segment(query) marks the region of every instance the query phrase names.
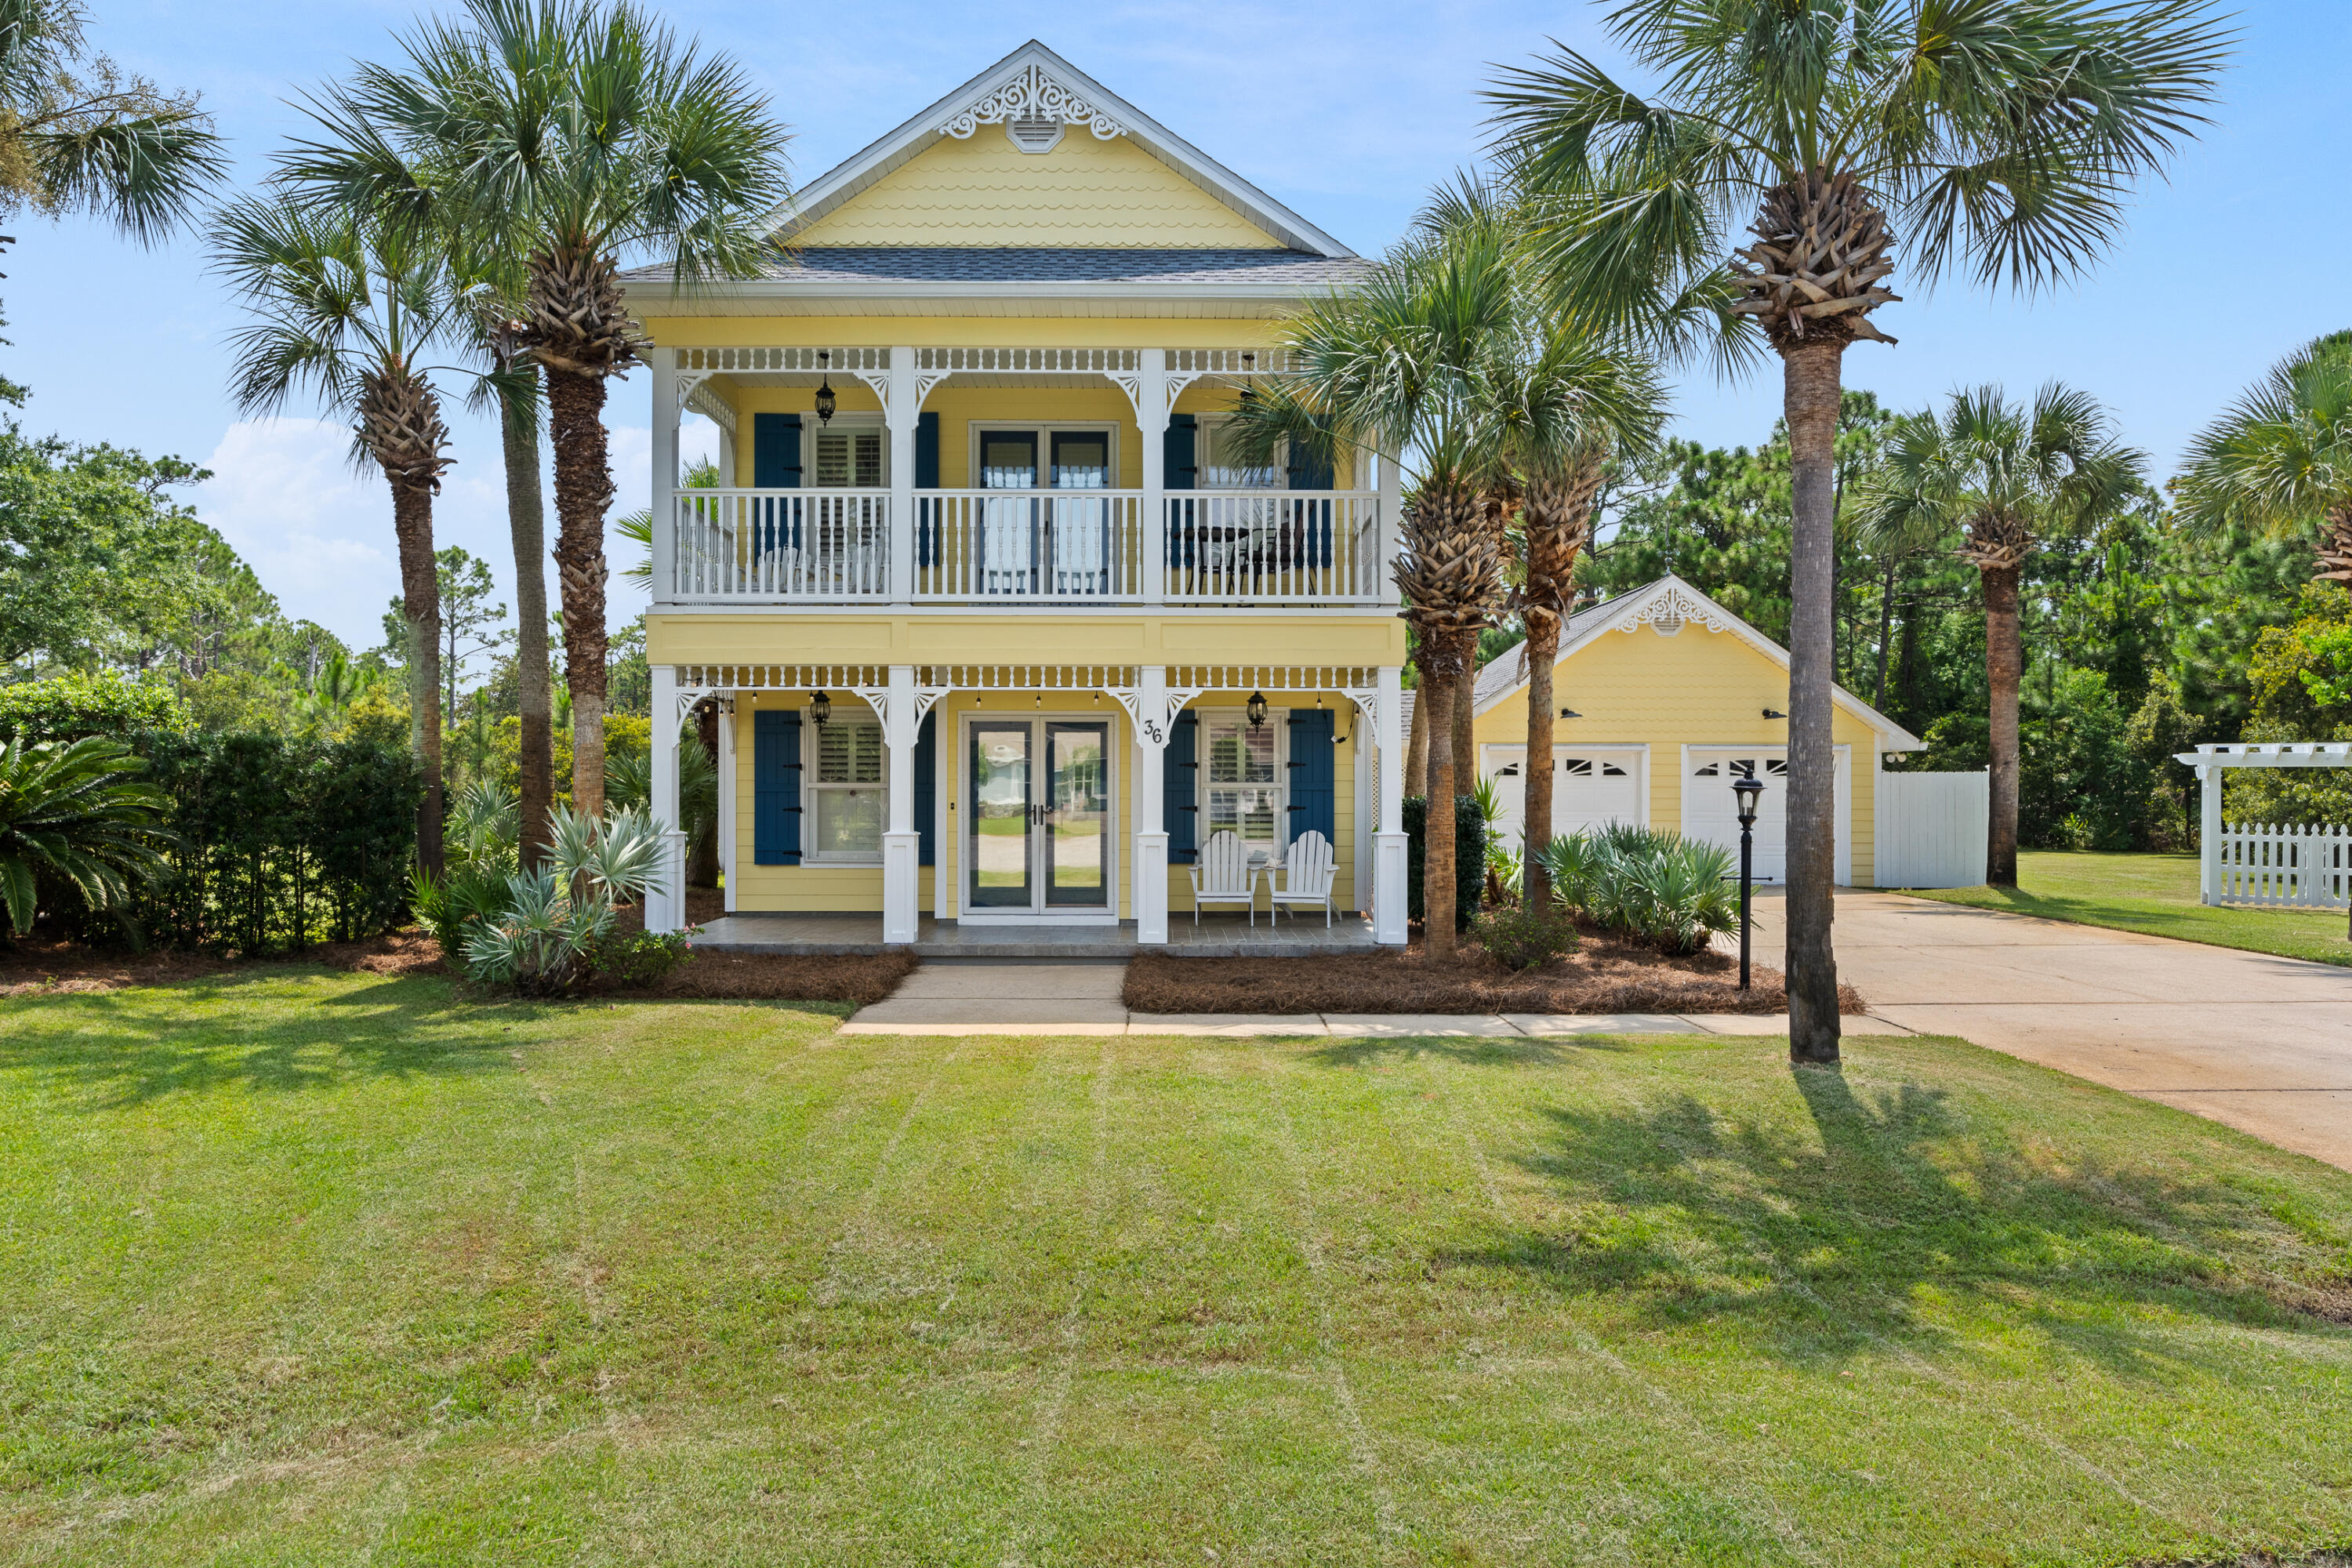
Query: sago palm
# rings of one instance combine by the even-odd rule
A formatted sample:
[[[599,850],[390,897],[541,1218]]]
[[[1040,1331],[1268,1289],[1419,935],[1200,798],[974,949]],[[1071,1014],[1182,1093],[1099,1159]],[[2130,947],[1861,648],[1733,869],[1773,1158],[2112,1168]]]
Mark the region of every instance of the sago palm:
[[[418,827],[418,858],[436,875],[442,866],[444,814],[439,651],[439,588],[433,542],[433,505],[447,459],[448,434],[426,353],[445,341],[458,314],[444,252],[428,237],[272,195],[233,202],[215,217],[211,233],[212,263],[256,319],[233,335],[232,401],[246,414],[274,415],[300,394],[352,419],[354,463],[378,467],[390,489],[412,667],[412,732],[426,779]]]
[[[155,243],[184,219],[230,167],[224,145],[194,94],[164,92],[145,78],[124,75],[104,57],[91,55],[85,37],[86,11],[72,0],[0,0],[0,217],[26,209],[47,216],[89,215],[103,217],[140,243]]]
[[[593,816],[603,807],[606,645],[604,521],[614,496],[603,414],[607,381],[643,362],[646,335],[626,310],[617,275],[624,258],[637,253],[666,261],[677,284],[758,275],[775,254],[771,216],[788,197],[784,131],[732,59],[701,53],[634,5],[585,0],[469,0],[455,19],[428,21],[403,39],[401,67],[364,67],[312,108],[325,133],[307,146],[299,174],[308,189],[395,220],[498,235],[525,263],[516,341],[546,373],[559,528],[557,548],[573,731],[573,805]]]
[[[2021,685],[2023,671],[2019,588],[2025,565],[2040,539],[2109,514],[2140,493],[2145,482],[2146,458],[2116,439],[2112,420],[2089,395],[2053,383],[2041,389],[2029,405],[2011,402],[1994,386],[1954,394],[1941,413],[1922,413],[1899,420],[1882,446],[1879,462],[1858,499],[1859,527],[1878,549],[1915,549],[1957,540],[1956,554],[1979,571],[1983,593],[1990,728],[1989,882],[2015,887],[2017,873]]]
[[[2241,523],[2261,531],[2287,534],[2315,531],[2314,579],[2352,583],[2352,332],[2336,332],[2315,340],[2275,365],[2266,377],[2192,443],[2180,491],[2185,511],[2209,529]]]
[[[159,868],[171,837],[162,825],[170,802],[159,788],[139,777],[147,764],[119,743],[93,737],[65,743],[0,742],[0,896],[11,931],[21,935],[34,925],[39,881],[46,877],[74,889],[92,910],[125,913],[133,888]]]
[[[1489,94],[1499,142],[1521,179],[1549,202],[1538,232],[1560,289],[1588,316],[1643,310],[1658,299],[1710,300],[1747,331],[1680,343],[1736,365],[1768,345],[1781,360],[1793,484],[1786,950],[1792,1058],[1834,1061],[1838,1049],[1837,980],[1831,942],[1835,844],[1832,700],[1834,444],[1845,346],[1859,339],[1892,342],[1869,319],[1895,294],[1899,265],[1925,281],[1962,266],[1979,282],[2034,289],[2078,274],[2116,242],[2132,182],[2157,170],[2201,124],[2231,39],[2205,0],[1629,0],[1606,15],[1612,39],[1662,79],[1658,96],[1645,97],[1572,49],[1500,76]]]

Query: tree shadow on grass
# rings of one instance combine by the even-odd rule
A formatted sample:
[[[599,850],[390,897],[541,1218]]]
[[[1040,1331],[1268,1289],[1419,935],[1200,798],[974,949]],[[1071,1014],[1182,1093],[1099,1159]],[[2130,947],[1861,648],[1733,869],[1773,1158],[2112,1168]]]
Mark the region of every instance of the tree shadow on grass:
[[[1319,1047],[1307,1054],[1306,1059],[1315,1065],[1337,1068],[1364,1068],[1428,1059],[1448,1060],[1466,1066],[1555,1067],[1581,1055],[1628,1054],[1643,1047],[1622,1037],[1595,1035],[1533,1037],[1495,1036],[1378,1037],[1353,1037]]]
[[[1943,1321],[2009,1317],[2121,1376],[2162,1380],[2202,1352],[2175,1337],[2158,1352],[2134,1324],[2143,1309],[2337,1337],[2347,1331],[2282,1306],[2265,1289],[2285,1258],[2319,1256],[2341,1242],[2288,1225],[2258,1193],[2179,1164],[2120,1163],[2077,1146],[2058,1154],[2025,1147],[2001,1103],[1962,1102],[1916,1080],[1858,1094],[1839,1069],[1790,1068],[1804,1119],[1763,1103],[1744,1107],[1733,1084],[1720,1105],[1685,1091],[1618,1110],[1589,1099],[1545,1109],[1552,1138],[1523,1164],[1549,1187],[1568,1215],[1559,1226],[1505,1233],[1487,1247],[1443,1254],[1441,1263],[1527,1273],[1565,1294],[1606,1299],[1654,1328],[1721,1323],[1788,1363],[1830,1364],[1885,1339],[1958,1352]]]
[[[459,1005],[446,980],[392,978],[308,994],[269,990],[307,976],[283,970],[233,973],[163,986],[19,1001],[0,1030],[0,1075],[36,1072],[78,1087],[88,1110],[121,1109],[178,1094],[239,1089],[258,1092],[299,1092],[329,1088],[360,1077],[426,1078],[510,1069],[515,1028],[540,1016],[534,1007]]]

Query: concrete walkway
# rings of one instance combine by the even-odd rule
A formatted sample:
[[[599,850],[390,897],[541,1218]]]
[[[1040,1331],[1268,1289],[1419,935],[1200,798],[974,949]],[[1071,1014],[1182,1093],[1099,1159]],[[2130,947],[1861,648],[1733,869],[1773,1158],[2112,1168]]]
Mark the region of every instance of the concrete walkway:
[[[1587,1034],[1666,1033],[1786,1034],[1785,1019],[1776,1016],[1642,1015],[1177,1015],[1130,1013],[1120,1000],[1125,963],[924,963],[887,1001],[861,1009],[843,1028],[843,1033],[940,1036],[995,1035],[1146,1035],[1395,1037],[1442,1036],[1529,1037]],[[1882,1019],[1849,1019],[1855,1034],[1908,1032]]]
[[[1841,979],[1858,986],[1875,1015],[1915,1032],[1950,1035],[2221,1121],[2283,1147],[2352,1170],[2352,969],[1874,892],[1841,892],[1834,934]],[[1759,954],[1777,964],[1782,944],[1779,899],[1759,899]]]

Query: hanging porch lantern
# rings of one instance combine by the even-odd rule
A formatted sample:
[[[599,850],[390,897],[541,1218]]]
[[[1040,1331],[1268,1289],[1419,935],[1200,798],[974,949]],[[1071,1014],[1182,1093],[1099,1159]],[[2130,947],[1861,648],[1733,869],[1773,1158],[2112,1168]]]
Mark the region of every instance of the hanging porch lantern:
[[[828,694],[821,690],[811,692],[809,707],[813,722],[821,729],[830,721],[832,707]]]
[[[829,383],[829,351],[820,351],[821,384],[814,399],[814,410],[822,426],[828,426],[836,410],[837,398]]]
[[[1262,691],[1254,691],[1246,702],[1245,711],[1248,723],[1252,729],[1262,728],[1267,720],[1268,703]]]

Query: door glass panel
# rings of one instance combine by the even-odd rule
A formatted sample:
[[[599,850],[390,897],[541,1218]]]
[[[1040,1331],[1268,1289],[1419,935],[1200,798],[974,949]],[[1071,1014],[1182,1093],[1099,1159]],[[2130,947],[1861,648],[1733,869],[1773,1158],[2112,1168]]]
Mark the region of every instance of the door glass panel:
[[[1055,489],[1108,489],[1108,436],[1102,432],[1057,432],[1052,437],[1053,482]]]
[[[1032,803],[1032,723],[1024,722],[975,723],[972,728],[971,901],[975,908],[1032,908],[1030,822]]]
[[[1048,723],[1045,728],[1050,782],[1045,842],[1047,904],[1056,906],[1107,907],[1109,889],[1108,808],[1107,766],[1108,726],[1099,723]]]
[[[982,488],[992,489],[1025,489],[1037,488],[1037,454],[1034,432],[983,432],[981,437]]]
[[[1052,501],[1051,546],[1052,592],[1059,596],[1100,595],[1109,591],[1110,547],[1107,503],[1099,498],[1066,498]],[[1055,489],[1097,489],[1108,487],[1108,436],[1101,432],[1055,432],[1051,437],[1052,477]]]
[[[1007,498],[982,501],[982,534],[977,546],[983,592],[992,595],[1025,595],[1037,592],[1037,501],[1028,499]],[[1033,431],[982,432],[980,439],[982,488],[992,489],[1032,489],[1037,487],[1037,437]]]

